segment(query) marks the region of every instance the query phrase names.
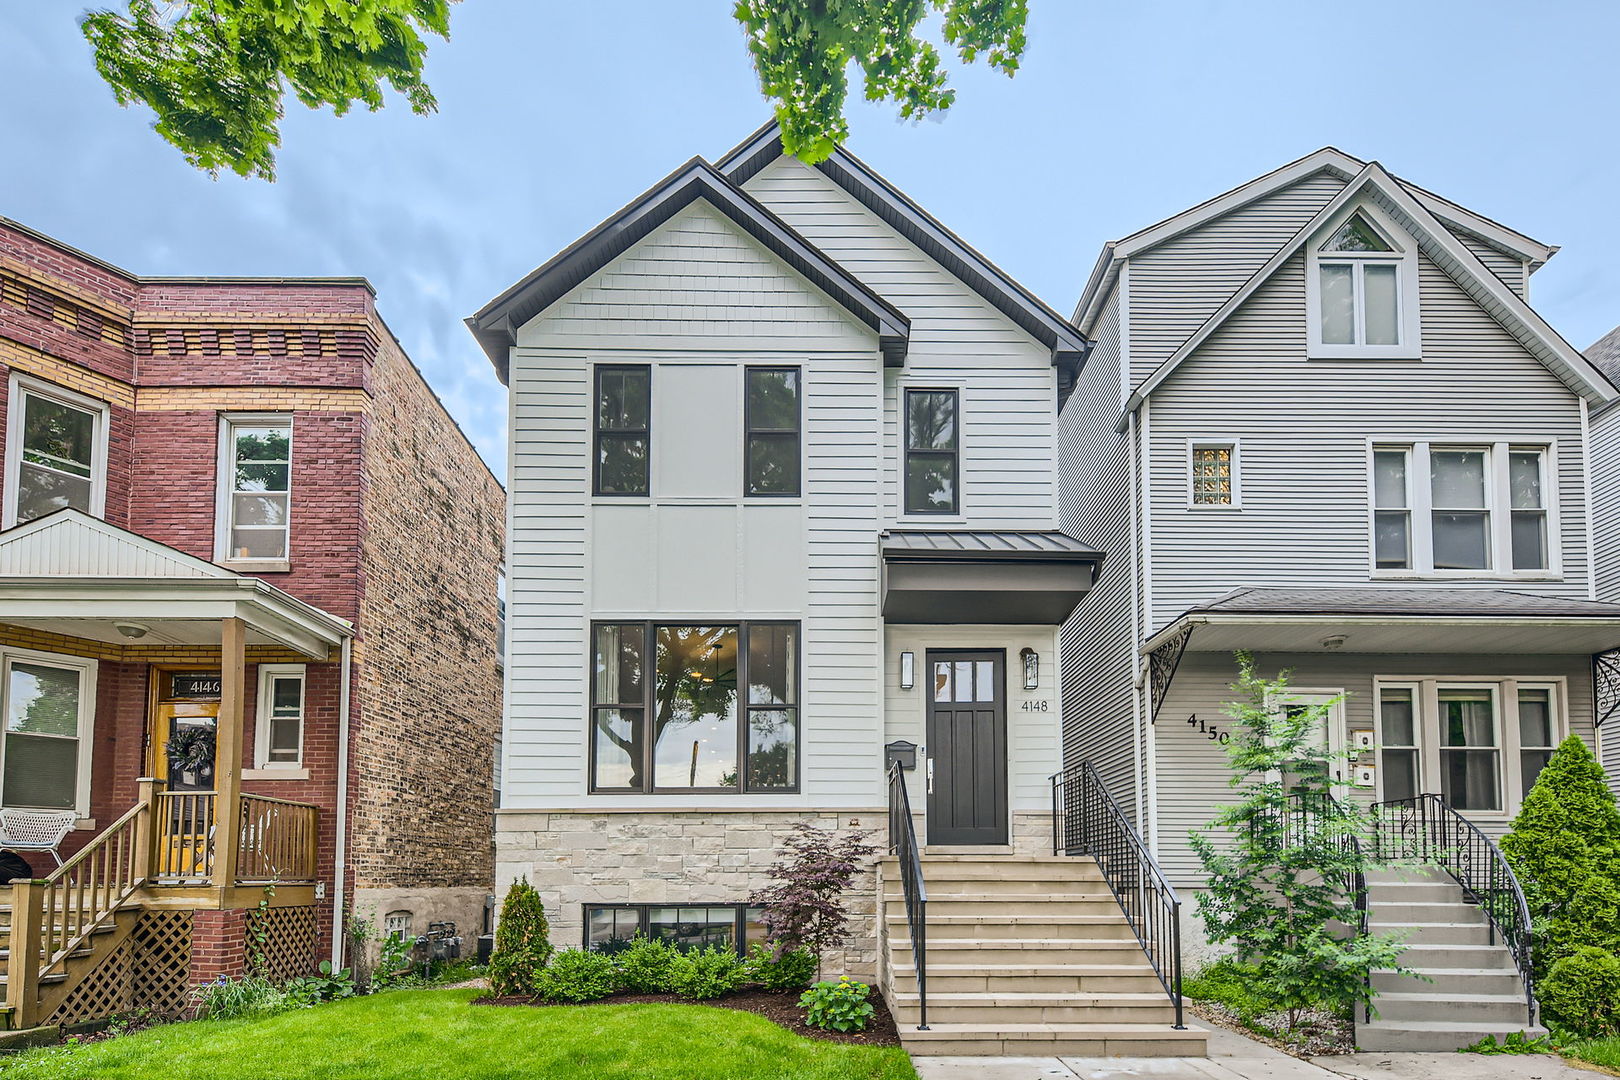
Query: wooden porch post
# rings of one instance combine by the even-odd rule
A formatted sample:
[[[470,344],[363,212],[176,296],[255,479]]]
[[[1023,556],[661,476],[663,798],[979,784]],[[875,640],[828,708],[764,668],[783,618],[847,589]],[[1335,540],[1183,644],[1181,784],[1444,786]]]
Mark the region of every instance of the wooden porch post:
[[[245,701],[245,625],[240,618],[222,619],[221,640],[221,694],[216,737],[216,806],[212,885],[227,889],[235,884],[240,836],[240,793]]]
[[[41,926],[43,894],[38,880],[18,880],[12,887],[11,929],[6,992],[7,1003],[13,1010],[12,1025],[20,1029],[37,1026],[39,1021],[37,1014],[42,947],[46,936]]]

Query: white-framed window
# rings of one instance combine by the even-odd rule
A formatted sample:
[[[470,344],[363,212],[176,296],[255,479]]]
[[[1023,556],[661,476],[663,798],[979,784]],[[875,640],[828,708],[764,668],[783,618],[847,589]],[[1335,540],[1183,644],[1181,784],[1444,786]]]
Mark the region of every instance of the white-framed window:
[[[1556,522],[1553,442],[1492,440],[1450,443],[1374,441],[1370,449],[1370,544],[1373,575],[1396,577],[1544,577],[1556,575],[1560,569]]]
[[[97,666],[94,660],[16,649],[0,650],[0,714],[4,720],[4,737],[0,741],[0,802],[9,807],[75,811],[81,817],[89,817],[91,757]]]
[[[290,548],[291,459],[293,431],[292,419],[289,414],[222,415],[220,424],[218,494],[216,517],[216,561],[270,567],[288,563]]]
[[[1343,788],[1350,780],[1344,773],[1347,767],[1344,753],[1345,741],[1344,690],[1335,688],[1306,688],[1287,687],[1267,695],[1267,708],[1274,713],[1296,714],[1316,710],[1313,728],[1307,739],[1307,747],[1315,751],[1307,759],[1318,767],[1326,769],[1335,789]],[[1289,791],[1295,786],[1296,778],[1302,778],[1307,761],[1300,761],[1293,767],[1285,767],[1277,777]]]
[[[1419,357],[1418,272],[1416,245],[1378,210],[1367,204],[1342,212],[1323,231],[1321,240],[1307,248],[1307,325],[1311,357],[1366,359]]]
[[[385,936],[389,938],[404,939],[411,937],[413,915],[410,911],[402,909],[390,912],[385,916],[383,929]]]
[[[255,762],[258,769],[301,768],[304,732],[306,669],[304,664],[261,664],[258,669],[258,702],[255,727]]]
[[[104,516],[107,460],[108,405],[102,402],[33,378],[12,374],[9,384],[3,506],[0,510],[0,526],[11,527],[66,507],[98,517]]]
[[[1188,446],[1188,503],[1190,507],[1231,509],[1241,507],[1239,465],[1239,447],[1236,439],[1219,439],[1215,440],[1190,440]]]
[[[1376,739],[1379,748],[1377,787],[1379,799],[1406,799],[1422,793],[1441,793],[1453,808],[1472,815],[1505,816],[1513,814],[1567,731],[1565,679],[1542,677],[1377,678]]]

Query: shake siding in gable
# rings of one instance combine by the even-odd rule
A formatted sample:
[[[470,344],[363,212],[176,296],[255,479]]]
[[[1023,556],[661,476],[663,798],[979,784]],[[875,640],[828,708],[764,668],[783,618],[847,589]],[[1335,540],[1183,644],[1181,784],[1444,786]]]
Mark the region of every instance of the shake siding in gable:
[[[1583,598],[1588,590],[1579,399],[1526,351],[1426,257],[1421,260],[1422,361],[1326,361],[1305,359],[1304,256],[1292,258],[1152,395],[1153,629],[1190,607],[1240,585],[1355,585],[1369,582],[1368,438],[1477,440],[1496,437],[1551,438],[1556,453],[1563,566],[1561,581],[1515,580],[1506,588]],[[1187,506],[1188,439],[1237,437],[1242,509],[1194,510]]]
[[[820,172],[784,156],[762,170],[744,185],[750,194],[911,320],[910,346],[904,369],[885,371],[883,495],[887,524],[944,526],[959,520],[931,517],[900,520],[899,432],[901,392],[906,387],[959,388],[961,396],[961,520],[976,528],[1039,529],[1055,527],[1057,502],[1054,458],[1056,375],[1049,352]]]
[[[881,362],[873,335],[703,203],[688,207],[520,331],[511,364],[511,414],[508,695],[503,806],[513,808],[715,805],[717,796],[587,796],[587,626],[591,617],[744,617],[756,613],[802,620],[801,795],[721,797],[723,807],[876,806],[881,803],[880,701],[881,625],[877,611],[878,473],[872,450],[880,438]],[[740,430],[729,412],[679,406],[668,396],[695,386],[740,387],[739,364],[800,364],[805,372],[804,499],[746,502],[740,498]],[[647,363],[654,365],[653,494],[650,500],[592,500],[590,493],[592,362]],[[660,449],[701,438],[723,448],[712,463],[716,474],[737,476],[701,497],[660,482]],[[679,566],[683,551],[705,561]]]

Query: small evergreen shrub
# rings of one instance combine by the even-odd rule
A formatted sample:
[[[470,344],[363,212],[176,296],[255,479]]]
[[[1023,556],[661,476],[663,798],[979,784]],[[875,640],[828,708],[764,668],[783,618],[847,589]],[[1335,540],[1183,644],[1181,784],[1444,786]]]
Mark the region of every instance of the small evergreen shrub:
[[[844,1033],[865,1031],[876,1011],[869,1001],[870,987],[863,983],[851,980],[845,975],[836,980],[819,982],[801,995],[800,1005],[807,1009],[806,1023],[813,1027]]]
[[[534,994],[538,991],[538,979],[555,951],[549,940],[549,926],[540,895],[524,877],[514,881],[502,905],[489,967],[490,987],[495,995]]]
[[[1547,1020],[1576,1035],[1589,1038],[1620,1035],[1620,958],[1602,949],[1590,946],[1582,946],[1553,964],[1550,973],[1537,987],[1537,995]]]
[[[783,992],[802,989],[810,985],[816,975],[817,957],[807,949],[794,949],[777,952],[766,944],[756,943],[750,951],[746,961],[746,978],[770,992]]]
[[[614,954],[612,958],[617,967],[621,988],[628,993],[652,994],[672,992],[671,981],[672,968],[680,955],[676,949],[661,939],[650,939],[638,932],[629,944]]]
[[[734,991],[741,986],[745,974],[742,959],[733,951],[710,946],[702,950],[696,950],[678,955],[671,966],[670,986],[675,993],[692,1000],[710,1000]]]
[[[1559,960],[1589,946],[1620,953],[1620,809],[1605,779],[1603,768],[1583,740],[1573,734],[1559,746],[1527,795],[1501,847],[1525,892],[1535,929],[1535,967],[1538,978],[1545,977]]]
[[[613,959],[602,954],[580,950],[567,950],[555,954],[548,965],[539,974],[536,980],[537,993],[547,1001],[573,1003],[593,1001],[617,991],[619,979]]]

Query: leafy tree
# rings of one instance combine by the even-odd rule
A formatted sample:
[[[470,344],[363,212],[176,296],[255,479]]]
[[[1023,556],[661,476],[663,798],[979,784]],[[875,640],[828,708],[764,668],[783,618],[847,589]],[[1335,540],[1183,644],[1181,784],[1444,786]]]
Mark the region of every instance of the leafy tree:
[[[123,106],[140,101],[157,113],[155,131],[181,151],[190,163],[215,175],[223,168],[273,181],[284,95],[288,88],[309,108],[328,106],[342,116],[357,102],[374,111],[383,105],[383,82],[404,96],[415,113],[435,111],[436,101],[422,78],[426,33],[448,38],[449,0],[208,0],[194,3],[129,0],[126,13],[106,9],[89,11],[80,26],[92,46],[96,67]]]
[[[1250,655],[1239,652],[1239,680],[1232,688],[1242,696],[1225,707],[1237,730],[1227,750],[1233,787],[1242,794],[1239,802],[1219,809],[1209,830],[1194,830],[1190,839],[1207,875],[1207,890],[1198,896],[1199,909],[1211,942],[1232,946],[1238,962],[1251,967],[1282,1009],[1290,1034],[1298,1028],[1307,1010],[1320,1007],[1340,1013],[1373,1000],[1368,974],[1375,969],[1401,970],[1402,936],[1344,933],[1359,922],[1350,883],[1371,865],[1364,852],[1372,834],[1370,811],[1334,797],[1332,760],[1318,734],[1333,702],[1278,710],[1273,703],[1287,688],[1286,675],[1270,681],[1260,675]],[[1224,831],[1228,844],[1218,847],[1212,830]]]
[[[1555,963],[1586,945],[1620,953],[1620,809],[1606,782],[1603,768],[1584,741],[1572,735],[1559,746],[1527,795],[1501,848],[1525,891],[1535,930],[1535,966],[1538,977],[1546,975]]]
[[[897,102],[901,117],[911,119],[947,110],[956,100],[936,45],[916,37],[917,24],[930,12],[943,13],[943,38],[967,64],[984,54],[990,66],[1010,76],[1017,71],[1026,43],[1027,0],[736,0],[735,13],[743,28],[763,92],[775,102],[785,150],[811,164],[826,159],[849,132],[843,113],[848,93],[847,69],[852,62],[862,69],[867,100]]]
[[[549,925],[539,892],[523,877],[513,882],[502,906],[489,967],[489,975],[492,991],[498,995],[539,993],[541,974],[555,950],[549,941]]]
[[[770,870],[771,884],[752,893],[749,903],[763,906],[761,920],[777,960],[795,949],[805,949],[815,955],[818,966],[823,951],[848,940],[847,913],[841,897],[876,850],[866,842],[868,831],[839,833],[800,821],[782,842],[783,850]]]

